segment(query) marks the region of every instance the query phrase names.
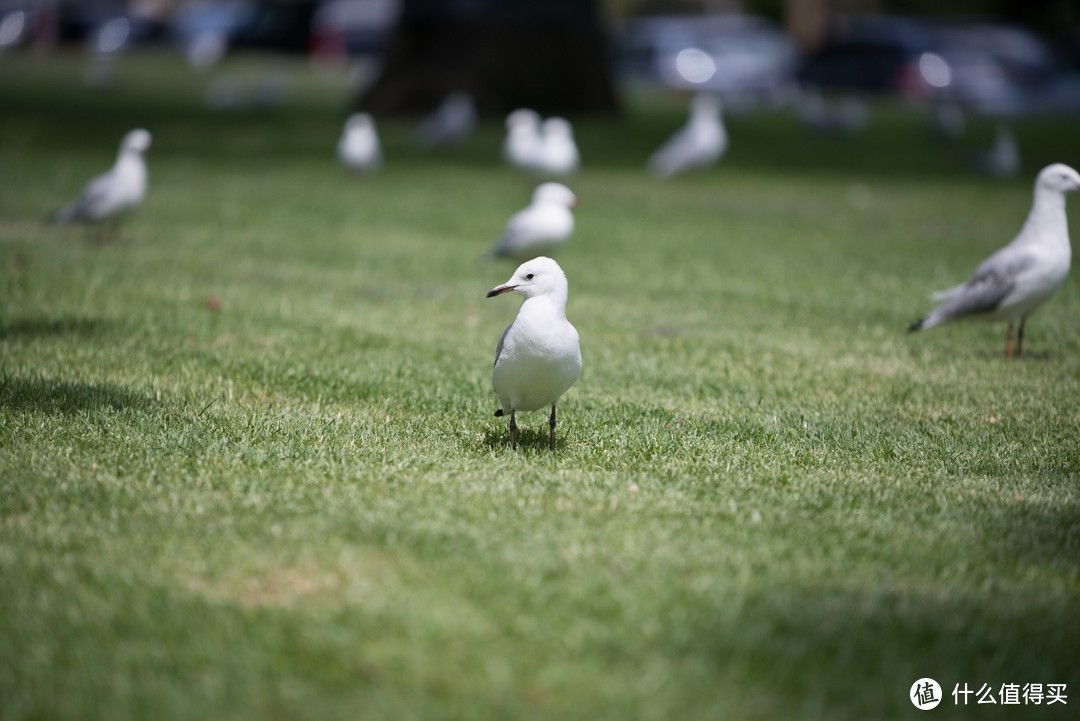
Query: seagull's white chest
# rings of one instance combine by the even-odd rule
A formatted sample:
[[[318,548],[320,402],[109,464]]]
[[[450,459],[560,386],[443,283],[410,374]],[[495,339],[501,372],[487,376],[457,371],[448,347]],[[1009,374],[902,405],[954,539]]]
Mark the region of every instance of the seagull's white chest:
[[[133,155],[119,159],[112,172],[111,181],[106,184],[107,191],[96,205],[89,213],[93,218],[101,218],[125,212],[137,206],[144,200],[147,189],[147,174],[145,162],[140,155]]]
[[[1071,248],[1067,243],[1046,243],[1033,246],[1030,251],[1034,257],[1034,261],[1028,269],[1016,278],[1015,287],[1002,302],[997,315],[1003,318],[1017,318],[1027,315],[1052,295],[1062,284],[1069,273],[1071,262]]]
[[[504,156],[508,162],[522,168],[530,168],[535,164],[537,155],[540,151],[540,139],[534,128],[514,128],[509,134],[504,147]]]
[[[347,133],[341,140],[338,150],[339,158],[344,165],[357,169],[365,169],[379,162],[380,150],[378,138],[373,132],[357,130]]]
[[[535,155],[535,164],[539,171],[558,174],[570,173],[575,171],[579,163],[579,154],[576,144],[572,138],[557,137],[546,139]]]
[[[530,411],[553,405],[579,377],[582,365],[578,333],[572,324],[545,298],[532,298],[524,302],[517,316],[503,337],[502,344],[493,372],[493,387],[504,410]]]
[[[503,250],[506,254],[522,260],[541,255],[558,247],[571,235],[574,229],[574,217],[568,208],[549,203],[532,206],[521,212],[511,220],[505,237]]]

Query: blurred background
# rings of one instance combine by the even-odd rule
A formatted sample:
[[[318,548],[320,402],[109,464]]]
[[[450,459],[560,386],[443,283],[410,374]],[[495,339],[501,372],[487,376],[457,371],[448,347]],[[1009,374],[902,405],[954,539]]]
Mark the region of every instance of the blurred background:
[[[808,90],[852,96],[884,95],[999,117],[1080,112],[1080,4],[1070,0],[579,0],[0,0],[0,54],[77,50],[87,55],[86,83],[106,86],[116,65],[135,48],[153,47],[181,54],[193,72],[209,72],[225,57],[236,54],[287,55],[349,69],[349,107],[384,115],[425,112],[454,90],[470,92],[481,115],[501,114],[525,105],[547,114],[620,113],[620,95],[628,88],[652,87],[677,91],[705,90],[720,94],[732,107],[807,103]],[[263,99],[270,102],[283,82],[271,76],[264,79]],[[208,103],[230,103],[227,86],[208,90]]]

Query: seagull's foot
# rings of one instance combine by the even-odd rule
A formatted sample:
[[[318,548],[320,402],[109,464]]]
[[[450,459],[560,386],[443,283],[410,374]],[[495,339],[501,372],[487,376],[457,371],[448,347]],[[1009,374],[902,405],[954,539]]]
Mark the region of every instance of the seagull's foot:
[[[494,415],[496,417],[502,417],[506,414],[505,413],[502,408],[495,410]]]

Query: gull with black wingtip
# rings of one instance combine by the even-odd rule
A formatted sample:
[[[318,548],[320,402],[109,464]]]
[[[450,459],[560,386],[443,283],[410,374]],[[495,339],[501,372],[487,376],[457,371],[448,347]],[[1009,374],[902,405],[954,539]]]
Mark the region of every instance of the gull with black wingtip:
[[[1065,208],[1065,193],[1080,190],[1080,174],[1069,166],[1058,163],[1047,166],[1038,174],[1035,184],[1033,205],[1018,236],[982,263],[967,282],[933,294],[934,299],[942,303],[908,328],[909,332],[925,330],[953,320],[971,318],[1007,321],[1005,355],[1010,358],[1014,352],[1014,324],[1019,324],[1015,342],[1015,355],[1022,355],[1025,323],[1028,317],[1062,285],[1070,270],[1071,252]]]
[[[549,431],[549,449],[555,450],[557,402],[579,377],[582,365],[578,332],[566,317],[568,282],[558,263],[548,257],[538,257],[522,264],[507,282],[492,289],[487,294],[488,298],[511,292],[525,296],[516,318],[504,331],[498,343],[492,378],[493,387],[501,406],[494,415],[501,417],[509,413],[511,446],[516,449],[517,435],[516,412],[538,410],[550,406]]]

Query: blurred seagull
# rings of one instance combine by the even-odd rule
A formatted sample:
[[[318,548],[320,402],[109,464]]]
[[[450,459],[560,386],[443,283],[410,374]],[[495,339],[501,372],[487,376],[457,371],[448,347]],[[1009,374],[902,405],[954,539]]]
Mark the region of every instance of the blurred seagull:
[[[1010,127],[1004,123],[998,123],[995,128],[994,140],[990,148],[978,154],[973,158],[972,165],[975,171],[981,174],[997,178],[1007,178],[1014,177],[1019,174],[1021,167],[1020,153],[1016,139]]]
[[[541,147],[542,138],[540,128],[540,117],[536,112],[529,109],[522,108],[511,112],[506,119],[506,126],[507,132],[502,149],[503,159],[512,166],[532,172]]]
[[[517,433],[516,412],[537,410],[550,405],[549,430],[549,449],[555,450],[557,401],[578,379],[582,366],[578,332],[566,317],[568,282],[560,266],[548,257],[537,257],[521,265],[507,282],[487,292],[488,298],[513,291],[525,297],[515,319],[504,331],[498,343],[491,382],[500,405],[494,416],[501,417],[509,413],[511,446],[516,449]]]
[[[562,117],[550,117],[543,122],[540,144],[533,161],[532,170],[539,175],[550,177],[570,175],[578,170],[580,163],[580,158],[571,123]]]
[[[1017,356],[1021,356],[1026,318],[1062,285],[1070,269],[1071,255],[1064,196],[1066,192],[1080,190],[1080,173],[1065,164],[1051,164],[1038,174],[1035,184],[1033,205],[1025,222],[1016,238],[981,264],[966,283],[935,293],[933,297],[942,304],[909,327],[909,332],[928,329],[955,319],[978,318],[1007,321],[1005,355],[1010,358],[1013,353],[1013,324],[1019,322],[1015,351]]]
[[[511,258],[519,262],[556,249],[572,234],[575,225],[572,209],[577,203],[577,198],[569,188],[559,183],[547,182],[536,187],[529,205],[512,216],[508,222],[503,234],[495,243],[488,255],[493,258]]]
[[[122,140],[116,161],[110,170],[90,181],[79,196],[71,204],[53,214],[52,223],[59,224],[75,221],[118,221],[121,216],[141,204],[147,192],[147,170],[143,154],[150,148],[152,136],[146,129],[136,129],[127,133]]]
[[[337,146],[337,155],[340,162],[349,169],[364,172],[370,172],[380,169],[382,162],[382,151],[374,120],[370,114],[361,112],[350,115],[347,120]]]
[[[422,120],[415,131],[415,140],[421,147],[428,148],[448,146],[462,142],[470,136],[476,126],[476,109],[472,96],[468,93],[457,91],[446,96],[435,111]]]
[[[717,162],[727,150],[728,137],[723,123],[719,99],[710,94],[700,93],[692,98],[688,122],[665,142],[648,160],[648,166],[652,174],[662,179],[668,179],[692,169],[708,167]]]
[[[939,99],[934,102],[931,111],[931,122],[934,133],[940,137],[952,139],[961,137],[964,133],[966,125],[966,120],[964,112],[960,104],[953,100],[947,99]]]

